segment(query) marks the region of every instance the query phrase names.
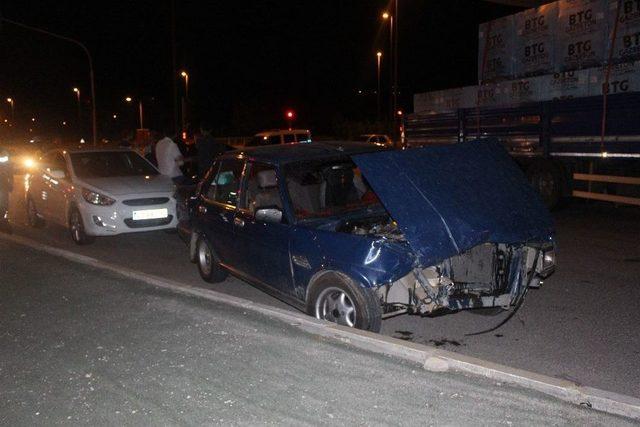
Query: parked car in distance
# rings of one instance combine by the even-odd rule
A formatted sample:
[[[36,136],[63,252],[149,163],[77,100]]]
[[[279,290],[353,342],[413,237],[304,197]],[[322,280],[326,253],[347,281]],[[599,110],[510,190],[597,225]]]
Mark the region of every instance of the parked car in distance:
[[[37,168],[27,176],[25,181],[27,216],[30,225],[37,227],[48,221],[68,227],[72,240],[79,245],[92,242],[95,236],[108,236],[117,234],[175,228],[177,224],[176,202],[173,196],[174,185],[170,178],[159,174],[157,169],[137,153],[127,149],[79,149],[69,150],[57,149],[45,153],[37,163]]]
[[[288,130],[271,130],[258,133],[246,144],[246,147],[252,147],[270,145],[297,143],[311,143],[311,134],[309,130],[301,129],[290,129]]]
[[[318,318],[361,329],[379,331],[382,318],[405,313],[425,314],[481,307],[512,307],[520,304],[529,287],[537,287],[555,268],[553,229],[550,215],[511,158],[496,142],[471,142],[450,146],[428,147],[404,151],[388,150],[357,143],[327,145],[323,143],[262,147],[224,154],[216,160],[189,203],[190,256],[205,281],[222,281],[229,271]]]
[[[354,139],[354,141],[370,144],[383,147],[393,147],[393,142],[387,135],[381,134],[365,134],[361,135]]]

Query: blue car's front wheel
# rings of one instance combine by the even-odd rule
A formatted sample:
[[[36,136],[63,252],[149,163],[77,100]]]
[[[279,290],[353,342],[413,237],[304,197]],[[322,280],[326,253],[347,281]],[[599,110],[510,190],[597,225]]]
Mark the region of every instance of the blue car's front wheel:
[[[308,300],[307,312],[317,318],[325,320],[345,326],[378,332],[381,326],[381,311],[380,304],[373,290],[359,286],[350,279],[338,273],[326,273],[317,279],[312,285]]]

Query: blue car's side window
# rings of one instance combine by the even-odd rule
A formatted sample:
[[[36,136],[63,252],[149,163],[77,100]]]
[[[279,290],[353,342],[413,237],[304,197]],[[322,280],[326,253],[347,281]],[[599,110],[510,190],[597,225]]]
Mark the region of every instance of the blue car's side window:
[[[233,159],[226,159],[221,162],[220,167],[208,186],[203,192],[205,198],[211,201],[235,207],[238,200],[239,188],[241,180],[244,164],[243,160]]]
[[[251,163],[247,172],[246,184],[246,188],[243,199],[239,208],[247,210],[252,216],[258,208],[277,208],[282,210],[282,203],[279,191],[276,171],[273,166],[259,163]]]

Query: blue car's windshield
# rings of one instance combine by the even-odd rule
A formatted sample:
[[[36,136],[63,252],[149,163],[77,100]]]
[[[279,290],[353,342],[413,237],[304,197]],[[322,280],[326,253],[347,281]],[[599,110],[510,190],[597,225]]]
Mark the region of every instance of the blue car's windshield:
[[[378,197],[373,192],[355,164],[347,158],[331,161],[317,161],[296,163],[288,165],[285,169],[285,176],[287,187],[295,215],[297,220],[305,220],[335,216],[366,209],[381,207]]]

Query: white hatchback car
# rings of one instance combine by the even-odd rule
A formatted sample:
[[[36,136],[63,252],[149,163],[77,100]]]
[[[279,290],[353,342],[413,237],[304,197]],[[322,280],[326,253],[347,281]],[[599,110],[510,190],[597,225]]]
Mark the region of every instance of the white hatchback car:
[[[124,149],[68,150],[52,150],[43,155],[34,171],[28,175],[25,181],[27,214],[30,225],[35,227],[43,224],[45,220],[60,224],[68,227],[72,238],[78,245],[92,242],[95,236],[106,236],[126,233],[175,228],[177,224],[176,201],[173,195],[175,187],[171,179],[160,174],[156,168],[134,151]]]

